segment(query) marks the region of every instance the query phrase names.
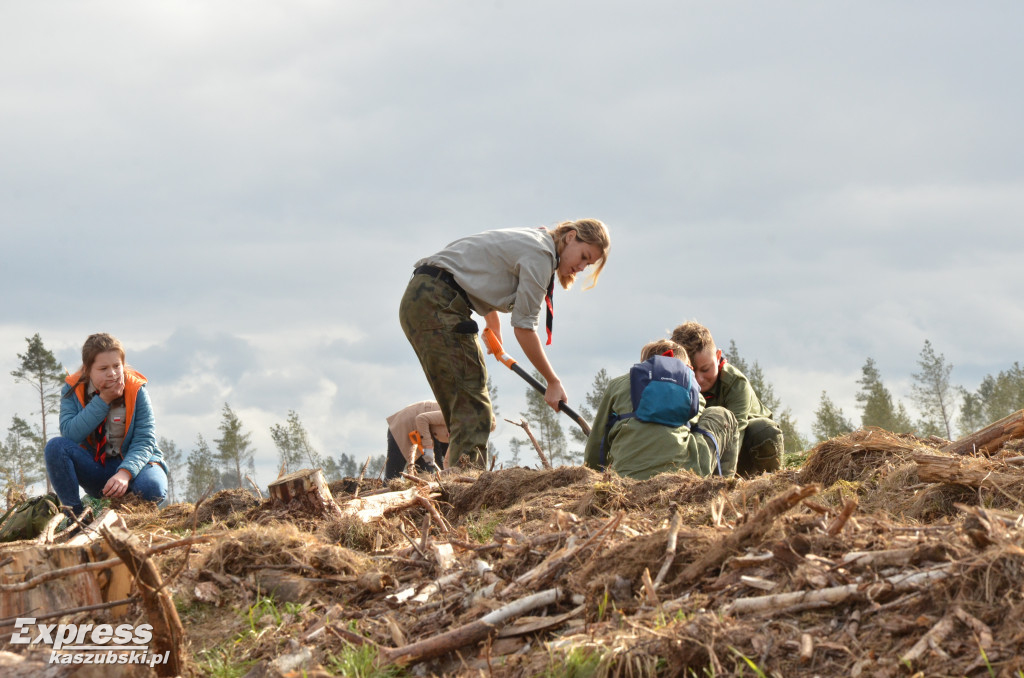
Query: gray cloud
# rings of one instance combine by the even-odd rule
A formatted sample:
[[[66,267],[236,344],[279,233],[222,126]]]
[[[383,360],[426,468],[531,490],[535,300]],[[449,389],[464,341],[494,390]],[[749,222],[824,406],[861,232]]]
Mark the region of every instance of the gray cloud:
[[[149,376],[160,419],[180,445],[190,445],[199,431],[212,440],[224,401],[248,417],[269,469],[274,453],[264,430],[295,408],[325,449],[368,452],[379,449],[384,415],[430,394],[395,316],[413,261],[465,233],[593,215],[608,221],[614,235],[611,261],[597,289],[558,295],[553,361],[574,400],[581,400],[598,368],[624,372],[643,343],[694,317],[762,365],[806,430],[823,387],[851,415],[859,368],[870,355],[893,385],[906,383],[925,338],[957,366],[953,377],[968,387],[1019,360],[1021,260],[1023,93],[1015,87],[1022,10],[1017,3],[898,5],[875,3],[728,5],[690,2],[596,3],[527,2],[336,5],[317,3],[136,3],[100,2],[0,7],[0,212],[5,300],[0,306],[0,364],[10,372],[25,339],[37,330],[70,366],[86,334],[105,328],[125,340],[132,363]],[[525,385],[492,361],[504,415],[520,411]],[[29,413],[23,393],[13,386],[0,392],[0,416]]]

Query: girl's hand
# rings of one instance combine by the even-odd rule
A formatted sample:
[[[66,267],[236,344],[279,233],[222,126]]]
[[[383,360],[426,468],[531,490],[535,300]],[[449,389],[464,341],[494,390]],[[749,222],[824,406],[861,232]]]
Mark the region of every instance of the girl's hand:
[[[99,389],[99,397],[109,404],[123,395],[125,386],[123,372],[118,379],[104,383]]]
[[[559,411],[559,402],[568,402],[568,397],[562,386],[561,381],[554,380],[548,383],[544,398],[546,403],[556,411]]]
[[[108,497],[121,497],[127,492],[128,486],[131,476],[129,472],[124,469],[120,469],[105,483],[103,490],[103,496]]]
[[[503,345],[502,343],[500,319],[496,311],[493,311],[485,316],[485,327],[491,330],[495,335],[499,344]],[[487,342],[483,342],[486,349],[487,354],[493,355],[493,352]]]

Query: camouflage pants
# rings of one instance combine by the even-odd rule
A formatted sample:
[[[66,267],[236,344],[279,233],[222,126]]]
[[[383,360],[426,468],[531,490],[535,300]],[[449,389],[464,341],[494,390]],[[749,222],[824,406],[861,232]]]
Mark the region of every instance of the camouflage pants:
[[[739,450],[739,438],[738,423],[732,411],[720,406],[713,406],[705,409],[697,423],[698,428],[711,433],[718,446],[718,452],[722,475],[727,478],[735,475]],[[718,475],[718,469],[713,458],[712,461],[711,475]],[[715,452],[715,446],[713,442],[710,449],[713,456]],[[709,437],[707,433],[703,433],[705,437]]]
[[[768,471],[778,470],[781,466],[784,449],[784,442],[782,430],[776,422],[768,418],[760,417],[750,419],[744,432],[740,448],[737,469],[737,473],[743,476],[752,476]]]
[[[453,287],[426,274],[416,274],[410,281],[401,302],[399,316],[402,327],[420,362],[449,430],[450,437],[448,459],[451,466],[467,462],[486,468],[487,460],[487,443],[492,426],[493,416],[486,383],[487,377],[483,351],[477,336],[478,326],[470,317],[471,310],[467,302]]]

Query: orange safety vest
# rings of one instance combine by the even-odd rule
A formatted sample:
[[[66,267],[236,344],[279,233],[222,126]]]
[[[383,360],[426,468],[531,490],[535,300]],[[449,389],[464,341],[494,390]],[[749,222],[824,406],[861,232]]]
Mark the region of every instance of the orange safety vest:
[[[124,393],[126,413],[125,420],[125,430],[126,436],[132,423],[138,392],[148,381],[144,375],[130,368],[125,368],[125,388]],[[88,380],[78,383],[80,371],[68,376],[65,381],[70,386],[75,388],[75,393],[80,403],[84,407],[86,403],[85,399]]]

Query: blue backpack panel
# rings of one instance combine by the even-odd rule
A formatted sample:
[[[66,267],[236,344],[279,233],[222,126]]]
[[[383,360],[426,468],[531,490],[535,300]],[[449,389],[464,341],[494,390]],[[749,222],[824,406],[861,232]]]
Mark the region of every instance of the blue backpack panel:
[[[632,414],[618,417],[634,416],[641,421],[661,424],[675,428],[688,423],[699,411],[700,390],[692,369],[679,359],[658,355],[636,364],[630,369],[630,395],[634,410]]]

